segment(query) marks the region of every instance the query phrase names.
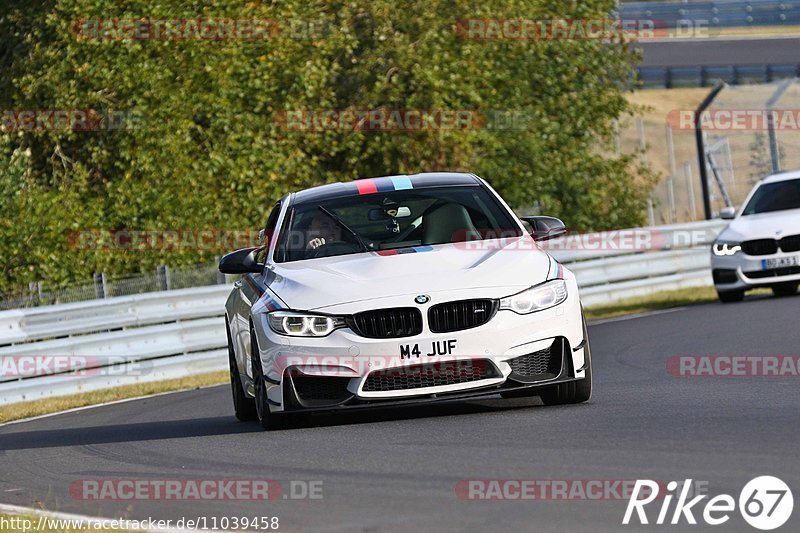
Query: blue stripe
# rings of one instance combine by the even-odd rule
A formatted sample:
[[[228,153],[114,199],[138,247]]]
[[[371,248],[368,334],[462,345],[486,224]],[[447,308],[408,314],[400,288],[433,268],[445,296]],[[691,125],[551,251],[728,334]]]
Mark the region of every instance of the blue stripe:
[[[399,176],[397,177],[391,177],[392,182],[395,190],[399,190],[412,189],[413,185],[409,177],[403,176]]]
[[[423,252],[432,251],[434,247],[430,246],[418,246],[413,248],[416,252]]]
[[[373,183],[374,182],[379,193],[380,192],[390,192],[395,190],[395,188],[392,180],[386,177],[383,178],[373,179]]]

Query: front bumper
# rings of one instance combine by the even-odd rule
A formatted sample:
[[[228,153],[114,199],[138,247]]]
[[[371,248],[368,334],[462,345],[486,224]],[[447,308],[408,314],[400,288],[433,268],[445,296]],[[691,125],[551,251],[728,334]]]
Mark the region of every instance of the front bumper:
[[[263,323],[256,327],[264,376],[267,380],[267,395],[273,411],[317,411],[373,407],[486,396],[506,391],[546,387],[559,383],[581,379],[585,376],[584,337],[581,311],[576,284],[573,278],[568,280],[568,297],[561,305],[527,315],[520,315],[508,310],[499,311],[490,321],[480,327],[448,333],[431,333],[426,320],[421,334],[411,337],[388,339],[372,339],[359,336],[347,328],[338,329],[325,338],[298,338],[277,335]],[[519,374],[511,366],[520,364],[521,358],[535,353],[542,371]],[[376,377],[380,372],[397,375],[390,386],[375,386]],[[452,353],[429,356],[435,346],[444,346],[454,341]],[[419,355],[403,358],[400,346],[419,346]],[[402,302],[381,302],[381,307],[397,306]],[[433,301],[445,301],[445,296],[432,293]],[[551,364],[545,364],[542,353],[548,350]],[[348,313],[354,310],[342,308],[328,311]],[[414,369],[440,365],[432,374],[430,368]],[[487,295],[482,290],[484,297],[498,297],[503,294]],[[458,379],[435,379],[443,376],[451,378],[455,374]],[[427,306],[419,306],[425,317]]]
[[[540,380],[521,379],[513,373],[500,383],[480,385],[468,390],[459,389],[434,394],[429,388],[411,395],[385,398],[367,398],[350,393],[345,386],[340,389],[346,393],[341,398],[323,400],[305,397],[298,390],[297,379],[332,380],[340,379],[333,377],[307,376],[289,371],[282,381],[283,404],[282,412],[318,412],[399,406],[490,397],[504,392],[528,390],[533,394],[535,389],[542,390],[557,384],[584,379],[576,377],[576,371],[573,366],[568,344],[564,343],[566,349],[553,353],[557,359],[558,373],[553,376]],[[580,373],[585,374],[585,368],[581,368]]]
[[[775,259],[797,257],[800,264],[800,254],[796,252],[780,252],[766,256],[750,256],[740,251],[731,256],[715,256],[712,251],[711,258],[712,273],[715,287],[719,292],[738,290],[744,290],[764,286],[769,286],[785,282],[800,281],[800,266],[777,268],[766,268],[765,262],[769,259]]]

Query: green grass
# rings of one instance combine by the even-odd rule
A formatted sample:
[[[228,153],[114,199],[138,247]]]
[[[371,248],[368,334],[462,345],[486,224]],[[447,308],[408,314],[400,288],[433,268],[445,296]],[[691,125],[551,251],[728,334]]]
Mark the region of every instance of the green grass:
[[[651,295],[627,299],[605,305],[586,307],[585,312],[587,319],[594,319],[609,318],[677,307],[713,302],[717,301],[717,294],[713,287],[697,287],[677,290],[659,292]],[[747,293],[748,295],[771,294],[770,289],[756,289]]]
[[[710,35],[716,37],[734,37],[738,36],[757,37],[767,36],[778,37],[795,37],[800,30],[800,26],[792,25],[782,25],[778,26],[763,26],[741,27],[717,28],[708,31]]]
[[[585,308],[586,319],[594,319],[607,318],[683,306],[715,301],[717,297],[715,290],[710,287],[699,287],[669,291],[665,291],[646,296],[631,298],[612,303]]]
[[[42,415],[90,405],[178,390],[191,389],[228,382],[228,372],[221,371],[162,381],[135,384],[66,396],[9,404],[0,406],[0,423]]]

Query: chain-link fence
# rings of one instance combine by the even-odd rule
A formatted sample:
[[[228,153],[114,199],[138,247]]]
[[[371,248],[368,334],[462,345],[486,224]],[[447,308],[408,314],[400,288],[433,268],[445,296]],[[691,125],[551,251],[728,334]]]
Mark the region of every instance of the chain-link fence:
[[[96,274],[91,282],[59,288],[50,288],[42,282],[31,283],[27,291],[12,295],[0,295],[0,306],[2,310],[82,301],[109,297],[130,295],[150,292],[220,284],[226,283],[226,276],[218,271],[217,262],[213,263],[180,268],[158,267],[154,273],[112,279],[103,274]]]
[[[758,180],[774,172],[800,169],[800,83],[795,78],[766,84],[725,86],[702,116],[706,168],[712,211],[715,215],[726,204],[738,207]],[[704,218],[703,200],[694,122],[694,110],[710,89],[691,89],[690,98],[676,99],[673,106],[668,90],[664,98],[667,102],[660,106],[657,113],[652,112],[620,124],[619,135],[620,150],[627,152],[642,150],[642,157],[663,178],[652,191],[648,218],[651,225],[686,222]]]

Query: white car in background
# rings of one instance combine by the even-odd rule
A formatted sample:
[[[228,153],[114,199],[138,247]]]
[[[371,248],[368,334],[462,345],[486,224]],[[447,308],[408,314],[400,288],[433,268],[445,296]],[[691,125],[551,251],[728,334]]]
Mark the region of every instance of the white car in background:
[[[566,233],[564,223],[552,217],[518,217],[486,182],[473,174],[433,173],[366,179],[325,185],[284,196],[268,215],[262,246],[232,252],[219,261],[223,273],[241,274],[225,305],[234,411],[240,420],[257,419],[266,429],[284,426],[293,412],[338,411],[492,396],[539,396],[547,405],[588,401],[592,390],[590,349],[575,276],[534,243]]]
[[[712,247],[711,255],[712,273],[715,287],[722,302],[741,301],[747,289],[769,286],[777,297],[796,294],[800,280],[800,170],[771,175],[757,183],[749,194],[738,213],[732,208],[722,209],[721,217],[733,220],[720,234]]]

